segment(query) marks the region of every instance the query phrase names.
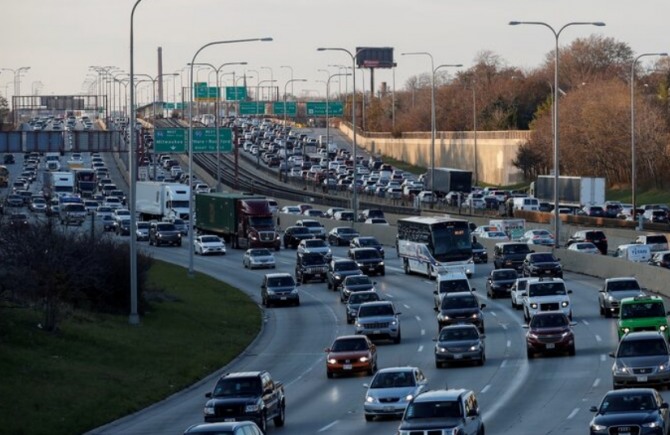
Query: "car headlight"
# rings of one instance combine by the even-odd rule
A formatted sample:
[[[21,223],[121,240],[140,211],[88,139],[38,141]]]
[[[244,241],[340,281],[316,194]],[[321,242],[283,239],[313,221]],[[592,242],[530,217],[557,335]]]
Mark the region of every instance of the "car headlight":
[[[441,313],[437,316],[438,321],[443,320],[448,320],[450,319],[449,316]]]
[[[630,373],[629,369],[625,366],[623,366],[617,365],[615,364],[612,369],[614,374],[630,374]]]
[[[608,301],[613,302],[611,301],[615,301],[618,300],[611,295],[610,295],[607,297]]]
[[[667,327],[666,325],[662,325],[659,327],[659,331],[663,332],[664,331],[668,328]]]
[[[328,358],[330,359],[327,359],[328,364],[334,364],[338,361],[337,360],[333,358]]]
[[[257,237],[255,236],[251,236],[250,238],[251,240],[256,241],[257,239]]]
[[[398,324],[397,320],[394,320],[389,323],[393,326],[396,326]]]
[[[642,427],[650,428],[654,428],[662,426],[657,422],[655,421],[653,422],[644,423],[643,422]]]
[[[377,400],[375,398],[371,396],[367,396],[366,398],[366,402],[369,403],[373,403]]]
[[[473,313],[471,317],[471,318],[476,319],[480,317],[479,314],[480,313]]]
[[[561,334],[561,338],[564,338],[570,335],[572,333],[569,331],[565,331],[567,332],[564,332]]]
[[[371,359],[369,357],[365,356],[361,357],[359,359],[360,362],[367,362]]]
[[[564,308],[569,306],[569,301],[563,301],[561,304],[562,307]]]
[[[207,415],[214,415],[215,413],[214,406],[212,405],[206,405],[204,408],[204,414]]]
[[[338,274],[335,274],[334,277],[334,279],[340,281],[338,280],[342,280],[342,276]]]
[[[469,348],[469,351],[477,351],[479,349],[479,345],[474,345]]]
[[[532,303],[530,303],[530,308],[532,309],[536,309],[538,308],[538,304],[534,302]]]
[[[624,334],[628,334],[626,333],[630,332],[630,328],[626,327],[624,327],[623,329],[622,327],[622,331]]]
[[[412,394],[410,394],[406,396],[404,400],[408,402],[412,400],[414,397],[414,395]]]
[[[268,295],[274,295],[275,293],[275,291],[271,289],[268,288],[267,291]]]
[[[245,412],[248,413],[258,412],[260,409],[260,407],[258,403],[254,403],[256,404],[249,404],[245,406]]]
[[[605,431],[607,428],[607,426],[603,425],[596,424],[592,424],[591,426],[591,430],[594,431]]]
[[[384,262],[383,261],[379,263],[380,266],[384,266]]]
[[[441,353],[443,353],[447,352],[447,349],[444,347],[436,346],[436,350]]]
[[[364,263],[357,263],[357,266],[360,268],[364,267]]]
[[[530,333],[529,331],[528,336],[528,337],[534,339],[538,339],[538,335],[534,333]]]

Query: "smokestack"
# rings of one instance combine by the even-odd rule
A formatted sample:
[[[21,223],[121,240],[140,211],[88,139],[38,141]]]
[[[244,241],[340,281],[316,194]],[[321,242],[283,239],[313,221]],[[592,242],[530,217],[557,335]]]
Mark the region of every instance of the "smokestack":
[[[158,82],[158,87],[157,98],[159,102],[164,102],[163,95],[163,82],[162,77],[163,73],[162,62],[162,47],[158,47],[157,51],[158,57],[158,76],[157,74]]]

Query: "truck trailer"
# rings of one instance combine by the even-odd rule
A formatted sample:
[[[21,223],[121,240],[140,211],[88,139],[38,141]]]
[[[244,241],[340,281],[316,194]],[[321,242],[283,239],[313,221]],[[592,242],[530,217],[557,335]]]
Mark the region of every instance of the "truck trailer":
[[[221,235],[231,244],[232,248],[258,248],[263,247],[276,250],[280,249],[281,241],[275,226],[275,222],[268,199],[262,196],[242,194],[200,193],[195,195],[195,227],[199,232]]]
[[[470,193],[472,189],[472,172],[470,171],[452,168],[439,167],[434,170],[429,169],[425,178],[425,184],[428,190],[432,190],[446,194],[450,192],[459,192]],[[430,185],[431,181],[434,177],[434,188]],[[434,173],[433,177],[430,176]]]
[[[136,209],[142,220],[148,220],[155,219],[159,220],[177,218],[189,221],[189,211],[191,195],[191,190],[189,186],[181,183],[169,183],[149,181],[138,181],[136,185]]]
[[[597,177],[559,176],[558,195],[559,205],[571,205],[583,207],[589,205],[602,205],[605,201],[605,191],[606,183],[605,178]],[[552,175],[540,175],[535,182],[531,184],[531,195],[542,201],[554,203],[554,183],[555,177]]]

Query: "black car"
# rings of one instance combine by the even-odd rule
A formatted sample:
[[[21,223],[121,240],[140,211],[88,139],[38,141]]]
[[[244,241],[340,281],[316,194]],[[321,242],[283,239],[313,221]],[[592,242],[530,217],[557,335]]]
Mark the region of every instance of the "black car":
[[[285,231],[283,237],[283,243],[285,248],[291,248],[296,249],[300,242],[305,239],[310,239],[314,237],[313,233],[307,227],[299,226],[289,226]]]
[[[359,236],[359,233],[354,229],[350,227],[334,227],[328,234],[327,238],[329,243],[332,245],[340,246],[347,245],[351,242],[352,239]]]
[[[459,323],[471,323],[478,327],[481,333],[484,333],[485,329],[482,310],[487,305],[483,304],[479,304],[477,297],[471,292],[457,292],[453,293],[446,293],[442,298],[439,310],[437,315],[438,329],[438,333],[443,327]]]
[[[28,227],[29,224],[27,215],[24,213],[14,213],[10,215],[9,216],[9,223],[10,227],[15,228],[23,228]]]
[[[341,287],[340,296],[340,301],[343,303],[347,303],[352,293],[370,291],[375,291],[375,285],[376,283],[371,280],[369,276],[365,275],[353,275],[345,278],[345,279]]]
[[[334,259],[329,264],[327,275],[328,288],[337,291],[347,276],[354,275],[360,275],[362,272],[354,260],[347,259]]]
[[[603,231],[599,230],[582,230],[578,231],[568,239],[566,245],[569,246],[574,243],[579,242],[590,242],[594,244],[600,251],[602,255],[607,255],[608,243],[607,238]]]
[[[509,297],[512,287],[515,283],[518,277],[516,270],[508,268],[509,269],[493,269],[488,276],[486,285],[487,291],[487,295],[492,299],[499,297]]]
[[[593,406],[589,410],[595,414],[590,423],[590,435],[611,434],[637,434],[641,435],[652,434],[667,434],[670,427],[668,405],[655,388],[630,388],[619,390],[613,390],[606,393],[599,407]]]
[[[534,252],[529,247],[525,242],[502,242],[496,244],[494,248],[494,269],[507,268],[513,268],[520,272],[523,268],[523,262],[527,254]]]
[[[160,246],[165,244],[177,246],[181,246],[182,242],[182,238],[181,234],[172,223],[164,222],[152,222],[149,232],[149,244],[152,245]]]
[[[537,253],[533,253],[527,254],[525,260],[524,258],[522,273],[524,277],[533,277],[548,276],[562,278],[563,274],[562,266],[559,259],[555,257],[550,252],[539,252]]]
[[[472,245],[473,263],[482,263],[486,264],[488,261],[488,254],[486,249],[481,243],[477,242],[473,242]]]
[[[122,236],[129,236],[130,234],[130,219],[120,219],[115,222],[115,231],[117,235]]]
[[[13,164],[15,163],[15,159],[13,155],[11,154],[5,154],[3,160],[4,164]]]
[[[305,252],[306,253],[298,253],[296,261],[295,272],[296,282],[305,283],[310,279],[320,279],[321,283],[327,280],[328,265],[325,258],[322,254]]]
[[[349,250],[348,255],[351,259],[355,261],[358,266],[363,273],[379,275],[385,275],[385,267],[383,258],[377,249],[373,248],[354,248]]]
[[[377,249],[382,258],[385,256],[384,249],[380,242],[374,237],[370,236],[362,237],[364,236],[360,236],[352,239],[349,245],[351,249],[352,248],[371,247]]]

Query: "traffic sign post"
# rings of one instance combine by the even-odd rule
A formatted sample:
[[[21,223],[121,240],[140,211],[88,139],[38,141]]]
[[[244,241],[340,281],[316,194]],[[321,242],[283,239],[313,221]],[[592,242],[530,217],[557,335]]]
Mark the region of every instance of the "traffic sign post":
[[[156,129],[154,133],[154,153],[183,153],[187,151],[188,137],[188,129],[181,128],[175,129]],[[212,128],[198,128],[193,130],[193,153],[217,153],[216,138],[216,129]],[[228,153],[232,152],[232,131],[228,128],[219,128],[219,143],[221,153]]]
[[[194,94],[194,99],[197,101],[207,99],[208,95],[208,87],[206,82],[197,82],[193,84],[195,85],[193,90]]]
[[[247,91],[246,87],[232,86],[234,87],[227,87],[225,92],[227,101],[234,101],[245,100],[247,97]]]
[[[325,116],[334,117],[343,116],[344,111],[343,102],[306,102],[306,112],[307,116]]]
[[[273,102],[273,113],[276,115],[284,115],[294,117],[297,115],[297,102]],[[284,113],[284,108],[286,105],[286,113]]]

